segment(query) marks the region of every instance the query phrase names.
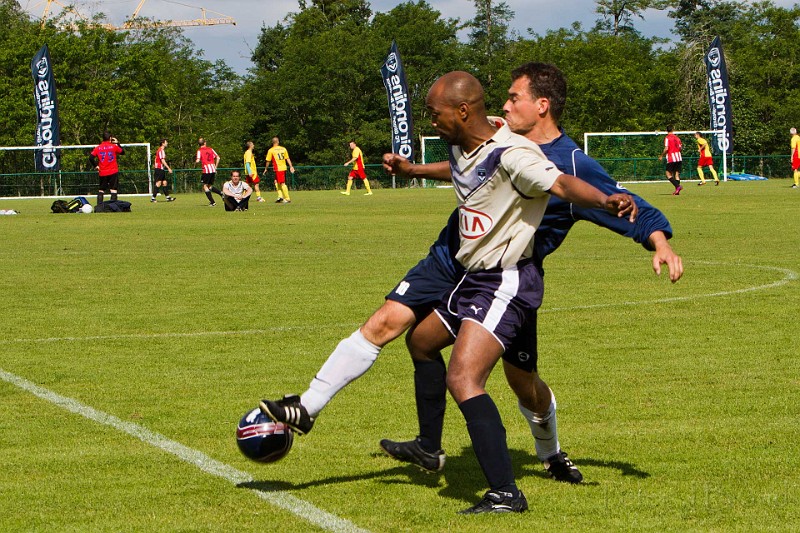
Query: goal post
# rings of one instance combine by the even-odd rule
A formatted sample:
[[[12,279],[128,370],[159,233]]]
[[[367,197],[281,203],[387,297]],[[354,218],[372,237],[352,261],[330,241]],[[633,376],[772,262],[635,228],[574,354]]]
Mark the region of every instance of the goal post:
[[[438,136],[420,136],[420,144],[423,164],[445,161],[449,161],[449,152],[447,143]],[[427,180],[423,180],[423,187],[427,186]],[[436,183],[434,182],[434,187]]]
[[[664,179],[663,164],[657,160],[663,149],[663,137],[667,135],[667,131],[653,131],[651,132],[584,132],[584,152],[599,162],[613,178],[619,181],[652,181]],[[689,131],[674,131],[675,136],[691,136],[691,141],[683,143],[684,176],[688,176],[688,165],[693,175],[699,155],[694,140],[694,135],[696,131],[705,136],[713,136],[724,135],[722,130],[693,130]],[[728,181],[728,159],[727,154],[716,149],[717,143],[708,140],[715,158],[722,160],[721,174],[723,180]]]
[[[0,198],[31,198],[73,196],[82,196],[96,193],[98,183],[97,170],[88,166],[88,157],[92,149],[97,145],[65,145],[45,148],[57,150],[60,154],[60,170],[52,172],[36,172],[34,151],[46,149],[40,146],[20,146],[0,147]],[[153,189],[153,179],[151,167],[151,143],[121,143],[125,151],[120,170],[120,194],[151,194]]]

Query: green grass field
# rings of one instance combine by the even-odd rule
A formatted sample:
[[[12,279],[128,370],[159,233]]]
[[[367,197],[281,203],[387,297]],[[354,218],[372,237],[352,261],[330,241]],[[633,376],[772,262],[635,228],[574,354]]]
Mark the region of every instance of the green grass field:
[[[697,187],[691,184],[676,198],[667,182],[631,187],[668,215],[676,233],[672,246],[684,257],[685,277],[675,286],[651,273],[650,255],[638,245],[582,222],[547,263],[547,290],[540,320],[540,371],[558,397],[560,441],[587,479],[580,487],[549,481],[534,455],[532,437],[499,370],[487,385],[503,416],[519,483],[532,508],[522,515],[464,517],[455,513],[475,502],[486,488],[458,408],[449,400],[444,440],[448,460],[443,475],[429,475],[379,454],[378,440],[412,438],[416,433],[411,364],[401,340],[387,346],[371,371],[342,392],[284,460],[267,466],[249,462],[236,449],[235,423],[262,398],[303,391],[332,348],[370,315],[398,279],[423,256],[455,203],[451,190],[379,190],[371,197],[324,192],[295,192],[292,205],[255,204],[245,214],[207,208],[202,195],[183,195],[173,205],[134,198],[129,214],[50,215],[50,200],[3,200],[0,209],[20,209],[21,215],[0,217],[2,311],[0,327],[0,531],[416,531],[435,532],[635,530],[660,531],[786,531],[800,528],[800,282],[800,194],[785,180]]]

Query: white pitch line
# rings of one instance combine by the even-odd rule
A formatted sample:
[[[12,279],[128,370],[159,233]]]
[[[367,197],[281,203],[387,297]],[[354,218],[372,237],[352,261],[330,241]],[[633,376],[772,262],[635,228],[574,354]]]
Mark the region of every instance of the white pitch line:
[[[357,323],[348,323],[346,324],[312,325],[282,326],[265,329],[190,332],[180,333],[171,332],[159,333],[140,333],[105,335],[85,336],[77,337],[73,336],[38,338],[23,338],[0,340],[0,344],[37,343],[47,343],[77,341],[94,341],[136,339],[184,338],[215,336],[227,336],[252,335],[278,333],[295,330],[303,330],[336,328],[345,327],[358,327]]]
[[[74,399],[63,396],[35,384],[25,379],[0,369],[0,379],[73,413],[128,434],[140,440],[175,456],[184,462],[194,465],[204,472],[224,479],[235,485],[255,481],[249,474],[216,460],[197,450],[188,447],[137,424],[125,421],[117,417],[83,404]],[[249,489],[254,494],[273,505],[289,512],[327,531],[347,533],[370,533],[350,522],[320,509],[309,503],[282,490],[268,491]]]
[[[800,277],[797,272],[787,269],[777,267],[743,264],[736,264],[732,266],[744,267],[780,272],[784,274],[784,278],[770,283],[728,291],[721,291],[699,295],[695,295],[665,298],[647,301],[646,300],[595,304],[557,308],[540,309],[539,313],[593,309],[610,307],[643,305],[696,300],[707,298],[726,296],[745,293],[779,287],[799,278]],[[697,263],[711,265],[731,266],[729,263],[723,263],[700,261],[695,262]]]

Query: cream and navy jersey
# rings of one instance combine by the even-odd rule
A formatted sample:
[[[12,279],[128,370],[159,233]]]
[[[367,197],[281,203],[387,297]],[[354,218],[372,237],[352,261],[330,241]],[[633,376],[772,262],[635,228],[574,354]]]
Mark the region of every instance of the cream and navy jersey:
[[[498,267],[507,268],[533,255],[533,237],[545,211],[549,198],[548,191],[562,172],[547,159],[539,147],[528,139],[511,132],[507,125],[503,125],[493,136],[470,153],[464,153],[459,146],[450,146],[450,166],[453,183],[459,205],[459,224],[460,246],[455,259],[469,271],[485,270]]]

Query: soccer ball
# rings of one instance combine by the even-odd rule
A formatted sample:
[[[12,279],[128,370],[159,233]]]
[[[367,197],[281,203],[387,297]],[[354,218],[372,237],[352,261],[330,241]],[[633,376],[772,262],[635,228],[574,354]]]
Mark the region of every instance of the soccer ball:
[[[245,414],[239,422],[236,433],[237,444],[241,452],[248,458],[257,462],[268,463],[277,461],[285,456],[291,449],[293,442],[293,433],[289,427],[282,423],[273,421],[257,408]]]
[[[93,207],[92,205],[87,203],[81,206],[80,211],[83,213],[88,214],[93,212]]]

